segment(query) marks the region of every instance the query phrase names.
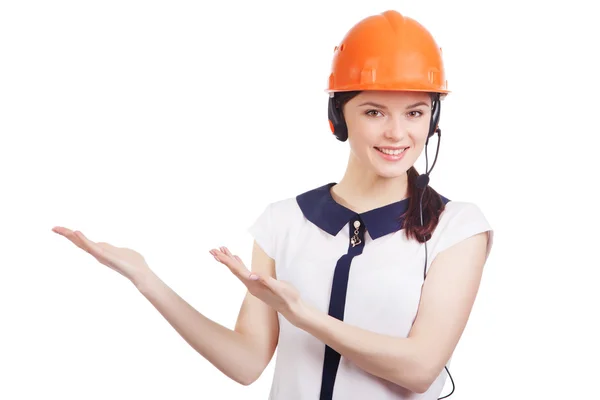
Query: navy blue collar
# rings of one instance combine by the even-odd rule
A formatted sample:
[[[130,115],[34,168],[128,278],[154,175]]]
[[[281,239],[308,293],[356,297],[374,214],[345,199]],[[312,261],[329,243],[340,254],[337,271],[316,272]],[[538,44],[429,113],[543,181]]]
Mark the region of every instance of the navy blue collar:
[[[353,219],[360,219],[364,224],[372,239],[375,239],[388,234],[401,230],[404,220],[403,215],[408,209],[410,199],[408,198],[362,213],[357,213],[336,202],[332,196],[330,190],[336,183],[329,183],[301,194],[296,197],[297,202],[304,215],[307,219],[326,232],[334,236],[336,236],[345,225]]]

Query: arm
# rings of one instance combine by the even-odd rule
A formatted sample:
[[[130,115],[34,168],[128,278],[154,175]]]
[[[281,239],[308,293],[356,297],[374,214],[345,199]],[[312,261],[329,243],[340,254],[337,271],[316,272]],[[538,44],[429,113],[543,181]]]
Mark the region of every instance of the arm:
[[[189,345],[223,373],[240,384],[249,385],[261,375],[273,356],[277,343],[279,328],[276,312],[268,306],[248,293],[243,301],[235,328],[231,330],[207,318],[196,310],[179,296],[152,272],[148,272],[134,281],[135,286],[152,304]],[[252,271],[274,277],[275,273],[275,262],[254,242],[252,257]]]
[[[437,255],[431,266],[423,288],[417,317],[407,338],[402,338],[379,334],[349,325],[309,306],[304,305],[299,317],[297,326],[311,334],[367,372],[415,392],[422,393],[426,391],[447,363],[465,327],[477,293],[485,260],[487,241],[487,233],[480,233],[460,242]]]

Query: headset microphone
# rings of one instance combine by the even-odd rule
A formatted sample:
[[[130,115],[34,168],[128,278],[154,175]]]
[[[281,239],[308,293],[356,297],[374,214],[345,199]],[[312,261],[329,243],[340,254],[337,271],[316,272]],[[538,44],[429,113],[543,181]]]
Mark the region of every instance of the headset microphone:
[[[430,180],[429,175],[435,165],[439,151],[439,148],[441,136],[441,129],[437,128],[434,133],[438,133],[438,142],[436,150],[436,154],[431,169],[427,170],[427,161],[426,162],[426,172],[418,176],[415,184],[418,189],[424,189],[428,184]],[[425,146],[425,155],[427,160],[427,145],[429,140],[429,136]]]
[[[416,180],[416,187],[420,189],[423,189],[428,185],[429,181],[429,175],[427,174],[422,174],[418,176]]]

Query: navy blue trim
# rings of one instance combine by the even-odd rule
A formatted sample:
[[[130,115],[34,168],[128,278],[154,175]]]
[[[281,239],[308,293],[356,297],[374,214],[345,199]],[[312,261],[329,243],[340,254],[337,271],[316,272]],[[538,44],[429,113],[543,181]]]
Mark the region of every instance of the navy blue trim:
[[[336,202],[331,195],[330,190],[335,183],[329,183],[322,186],[299,195],[296,198],[298,204],[306,218],[314,224],[331,235],[336,236],[343,227],[347,224],[350,219],[356,215],[355,211],[350,210]]]
[[[344,321],[344,316],[345,306],[348,282],[351,264],[354,257],[362,254],[365,242],[365,222],[359,217],[355,217],[350,221],[349,230],[349,237],[352,238],[355,232],[354,222],[358,220],[361,224],[358,230],[358,236],[360,243],[353,248],[349,241],[348,252],[339,259],[335,268],[329,306],[329,315],[339,320]],[[326,345],[325,349],[320,396],[320,400],[328,400],[332,399],[334,386],[341,356],[338,352]]]
[[[297,202],[305,217],[314,224],[332,236],[336,236],[340,231],[352,218],[359,216],[364,223],[369,234],[373,240],[391,233],[401,230],[404,220],[401,216],[408,210],[410,198],[406,198],[396,202],[374,209],[359,214],[336,202],[332,196],[330,190],[336,183],[332,182],[311,190],[301,194],[296,197]],[[443,196],[441,197],[444,203],[450,201]]]

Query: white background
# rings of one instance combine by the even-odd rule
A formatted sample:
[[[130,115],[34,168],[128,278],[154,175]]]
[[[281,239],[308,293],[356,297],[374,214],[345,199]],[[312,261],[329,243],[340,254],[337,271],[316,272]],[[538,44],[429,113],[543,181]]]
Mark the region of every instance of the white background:
[[[597,197],[598,101],[599,77],[597,16],[585,2],[546,2],[372,1],[350,5],[348,1],[320,1],[318,7],[296,2],[68,1],[3,1],[0,6],[0,271],[0,399],[266,399],[271,385],[273,362],[256,383],[246,388],[232,381],[192,350],[130,282],[50,230],[57,225],[80,230],[93,240],[136,249],[167,284],[205,315],[232,329],[245,291],[241,283],[207,252],[224,244],[249,262],[252,240],[246,230],[267,204],[342,178],[348,155],[348,144],[335,141],[327,126],[325,89],[333,50],[348,29],[361,18],[393,8],[420,21],[433,33],[443,50],[451,94],[442,105],[442,148],[430,184],[447,198],[477,202],[496,230],[495,243],[468,326],[456,350],[450,370],[457,388],[450,399],[595,399],[598,374],[598,316]],[[425,162],[422,156],[416,168],[423,172]],[[452,389],[449,378],[442,396]],[[436,146],[430,146],[430,166]]]

